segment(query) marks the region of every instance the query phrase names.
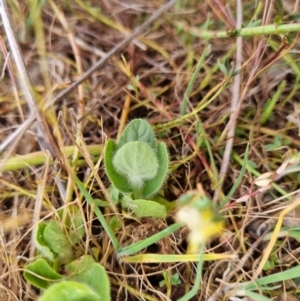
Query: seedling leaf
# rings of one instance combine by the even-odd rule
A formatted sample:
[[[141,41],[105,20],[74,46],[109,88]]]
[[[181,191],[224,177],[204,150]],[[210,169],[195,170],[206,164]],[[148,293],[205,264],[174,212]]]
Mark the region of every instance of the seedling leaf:
[[[139,190],[143,187],[145,180],[149,180],[154,179],[156,175],[158,170],[158,164],[156,156],[154,152],[148,144],[144,142],[137,141],[133,141],[127,143],[119,149],[113,159],[113,164],[115,169],[122,175],[127,178],[128,181],[133,190]]]
[[[101,300],[110,300],[110,286],[108,277],[104,268],[100,264],[96,263],[92,257],[88,255],[84,255],[79,259],[74,261],[66,266],[66,270],[71,277],[69,279],[83,283],[87,284],[91,288],[100,296]]]
[[[125,128],[123,132],[120,137],[120,139],[118,143],[118,148],[120,148],[127,143],[133,141],[141,141],[147,143],[154,151],[156,148],[156,140],[155,135],[151,127],[148,122],[142,119],[136,119],[132,121],[125,127]]]
[[[40,301],[83,301],[109,301],[109,299],[103,299],[87,285],[83,283],[80,283],[72,281],[62,281],[62,282],[52,285],[43,295],[39,300]]]
[[[106,173],[114,187],[123,193],[130,193],[131,189],[126,177],[125,177],[117,172],[114,167],[113,162],[113,157],[116,152],[117,148],[117,147],[116,143],[112,140],[108,140],[107,144],[106,145],[104,156],[104,161],[106,172]]]
[[[165,143],[156,143],[155,135],[149,123],[142,119],[137,119],[130,122],[125,129],[121,136],[118,144],[109,139],[105,149],[104,160],[106,172],[112,184],[123,196],[127,195],[131,199],[147,199],[155,195],[161,188],[166,178],[169,167],[169,157]],[[122,199],[122,195],[115,200]]]
[[[166,179],[168,173],[169,165],[169,158],[166,146],[163,142],[159,143],[157,147],[157,151],[156,155],[157,155],[159,170],[158,168],[157,174],[154,179],[151,180],[146,182],[144,187],[143,190],[143,196],[144,198],[148,198],[158,192],[161,187]]]
[[[60,259],[65,263],[69,262],[72,260],[73,256],[73,252],[71,242],[70,240],[65,234],[57,221],[50,221],[45,228],[43,236],[46,243],[53,252],[57,254]]]
[[[38,288],[43,289],[45,289],[49,287],[54,281],[62,279],[63,277],[59,274],[53,270],[46,260],[42,259],[38,259],[34,262],[29,264],[25,267],[24,274],[25,279],[30,283]]]
[[[132,200],[129,207],[135,214],[136,216],[141,217],[164,218],[165,218],[167,214],[165,206],[164,206],[153,201],[141,199],[137,199],[139,200]]]
[[[45,242],[43,234],[44,234],[44,231],[47,225],[46,223],[40,222],[36,227],[33,234],[34,242],[37,248],[42,254],[43,256],[52,261],[54,260],[54,254],[49,247],[48,247],[46,242]]]

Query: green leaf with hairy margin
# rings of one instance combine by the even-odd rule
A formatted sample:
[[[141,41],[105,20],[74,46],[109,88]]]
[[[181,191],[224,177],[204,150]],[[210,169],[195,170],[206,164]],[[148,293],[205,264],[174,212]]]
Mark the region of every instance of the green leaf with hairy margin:
[[[142,189],[145,181],[148,180],[154,179],[157,173],[158,169],[158,162],[155,154],[151,147],[147,143],[139,141],[133,141],[127,143],[119,149],[113,159],[113,164],[118,173],[126,177],[131,186],[133,191]]]
[[[68,279],[76,281],[87,284],[91,288],[101,297],[101,300],[110,300],[110,286],[109,279],[104,268],[100,264],[96,263],[92,257],[88,255],[84,255],[79,259],[72,262],[66,266],[66,271],[70,276]]]
[[[156,156],[157,154],[158,164],[159,168],[157,174],[154,179],[151,180],[146,182],[144,187],[143,190],[143,196],[144,198],[148,198],[158,192],[161,188],[167,177],[169,169],[169,157],[166,146],[162,141],[161,143],[159,143],[157,147],[157,151]]]
[[[154,201],[147,200],[141,199],[137,199],[139,200],[133,200],[129,203],[128,208],[130,210],[134,212],[137,217],[145,217],[160,218],[164,218],[167,216],[166,207]]]
[[[152,128],[148,122],[142,119],[135,119],[130,122],[125,128],[120,137],[118,144],[118,148],[120,148],[124,145],[129,142],[135,141],[139,141],[147,143],[155,152],[156,148],[156,140],[155,135]]]
[[[80,283],[72,281],[63,281],[53,285],[48,288],[45,292],[39,299],[39,301],[95,301],[108,301],[111,299],[103,299],[87,285],[83,283]]]
[[[55,255],[49,247],[44,239],[44,231],[47,225],[46,223],[42,222],[40,222],[35,228],[33,233],[34,243],[37,249],[41,252],[43,256],[52,261],[54,260]]]
[[[63,263],[67,263],[70,262],[73,258],[73,252],[72,245],[70,240],[66,235],[61,228],[59,223],[56,221],[50,221],[45,228],[43,235],[46,243],[53,252],[55,252],[60,259]]]
[[[116,152],[117,148],[117,147],[116,143],[112,140],[108,140],[105,148],[104,157],[105,170],[108,177],[111,182],[116,189],[123,193],[128,193],[132,192],[131,188],[126,178],[115,170],[113,163],[113,158]]]
[[[132,194],[135,199],[146,199],[151,197],[158,193],[167,177],[169,166],[169,158],[166,145],[162,142],[157,145],[155,135],[149,123],[142,119],[137,119],[130,122],[122,133],[118,144],[111,140],[108,141],[105,149],[104,158],[105,169],[108,177],[115,188],[123,194]]]
[[[45,259],[37,259],[36,261],[27,265],[24,270],[24,276],[27,281],[38,288],[42,289],[46,289],[56,281],[61,280],[63,277],[52,269],[52,268]]]

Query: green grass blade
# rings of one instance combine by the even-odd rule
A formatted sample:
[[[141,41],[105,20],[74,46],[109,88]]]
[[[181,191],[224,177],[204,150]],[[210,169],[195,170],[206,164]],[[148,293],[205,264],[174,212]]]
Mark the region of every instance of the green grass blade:
[[[279,99],[286,86],[286,82],[284,79],[280,84],[276,92],[271,99],[268,100],[265,105],[262,111],[262,115],[261,117],[260,124],[263,125],[268,121],[273,111],[274,110]]]
[[[196,66],[196,68],[193,74],[186,91],[184,94],[183,100],[181,104],[180,112],[181,116],[185,115],[186,113],[187,103],[188,105],[190,95],[193,89],[194,84],[201,68],[202,68],[205,59],[209,54],[211,49],[211,45],[209,43],[204,49],[202,54]]]
[[[246,168],[248,171],[256,177],[260,177],[258,176],[262,175],[247,162],[246,165],[247,165]],[[272,187],[282,195],[286,195],[287,194],[278,184],[274,183],[272,183]],[[243,162],[239,155],[236,152],[232,151],[234,160],[238,162],[241,165],[243,165]]]
[[[197,123],[196,127],[196,131],[197,135],[202,135],[205,145],[208,151],[210,161],[210,165],[212,166],[213,175],[210,176],[214,187],[217,185],[218,181],[218,171],[216,166],[214,157],[210,142],[209,141],[207,137],[207,135],[200,120],[198,120]],[[198,142],[197,145],[199,148]]]
[[[270,284],[274,285],[274,283],[288,280],[298,278],[300,277],[300,266],[296,266],[285,271],[276,273],[274,274],[263,277],[260,278],[255,281],[252,282],[242,283],[238,285],[238,289],[253,290],[257,290],[258,287],[261,287],[265,285],[270,285]]]
[[[123,256],[131,255],[136,253],[145,248],[155,243],[161,239],[169,235],[180,228],[185,224],[182,223],[176,223],[172,225],[163,230],[156,234],[146,239],[133,244],[129,246],[123,248],[119,250],[118,254],[117,254],[119,258]]]
[[[244,296],[247,296],[252,299],[250,300],[261,301],[271,301],[273,300],[269,298],[257,293],[250,291],[247,290],[243,293],[245,293]]]
[[[187,301],[194,297],[197,293],[200,287],[202,273],[203,263],[203,257],[205,248],[205,244],[202,244],[200,248],[198,266],[197,264],[197,269],[195,281],[193,286],[191,290],[185,295],[176,301]]]
[[[89,204],[92,206],[97,217],[111,241],[113,245],[116,252],[118,252],[119,248],[119,243],[113,231],[106,221],[101,211],[95,203],[93,199],[82,183],[75,174],[76,173],[72,172],[72,177],[74,180],[78,188],[84,196]]]
[[[286,51],[282,57],[282,58],[285,62],[293,71],[297,76],[299,79],[300,75],[300,71],[299,64],[296,59],[297,58],[293,57],[292,53],[287,52]],[[280,48],[280,43],[274,40],[271,40],[270,38],[269,44],[275,52],[276,51]]]
[[[185,23],[181,22],[174,22],[174,25],[181,30],[185,30],[189,34],[198,38],[207,39],[227,38],[238,37],[251,37],[259,35],[270,35],[274,34],[276,35],[285,34],[289,32],[300,32],[300,23],[290,24],[284,24],[280,25],[272,24],[260,26],[243,28],[236,30],[227,31],[222,31],[202,30],[198,28],[192,27],[188,27]]]
[[[225,199],[222,203],[220,207],[223,208],[230,202],[230,199],[240,184],[240,183],[244,176],[246,171],[248,157],[249,151],[249,144],[248,142],[244,156],[244,158],[241,171],[236,181],[235,181],[233,186],[229,192]]]

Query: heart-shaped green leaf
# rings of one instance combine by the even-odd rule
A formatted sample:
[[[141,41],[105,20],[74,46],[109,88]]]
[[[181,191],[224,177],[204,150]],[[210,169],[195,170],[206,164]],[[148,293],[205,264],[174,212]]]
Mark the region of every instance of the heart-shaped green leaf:
[[[169,157],[165,143],[156,143],[155,135],[149,123],[142,119],[137,119],[130,122],[125,129],[121,136],[118,145],[110,139],[107,143],[104,156],[104,160],[106,172],[112,184],[121,194],[126,195],[135,199],[147,199],[158,193],[167,177],[169,166]]]

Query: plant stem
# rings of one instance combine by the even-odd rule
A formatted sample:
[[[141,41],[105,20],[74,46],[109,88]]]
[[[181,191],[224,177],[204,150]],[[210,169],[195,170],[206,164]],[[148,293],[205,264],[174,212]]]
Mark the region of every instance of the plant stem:
[[[143,198],[142,195],[142,189],[136,189],[132,188],[134,200],[142,199]]]
[[[187,25],[182,22],[175,22],[175,24],[179,29],[183,30],[192,35],[201,38],[205,39],[222,38],[241,37],[245,37],[259,35],[269,35],[274,34],[276,35],[285,34],[289,32],[295,32],[300,31],[300,24],[283,24],[278,26],[274,24],[247,28],[242,28],[238,30],[224,31],[215,31],[203,30],[196,28],[192,27],[188,27]]]
[[[8,171],[12,171],[30,167],[45,164],[46,160],[47,160],[47,156],[44,151],[40,151],[24,155],[18,155],[10,157],[9,159],[2,163],[0,159],[0,170],[3,172]],[[87,148],[91,156],[96,156],[98,157],[101,153],[103,148],[102,145],[88,145]],[[66,146],[63,151],[68,158],[74,152],[74,148],[76,148],[76,146]],[[77,163],[77,167],[85,162],[79,161]],[[53,164],[53,160],[51,160],[49,164]]]

